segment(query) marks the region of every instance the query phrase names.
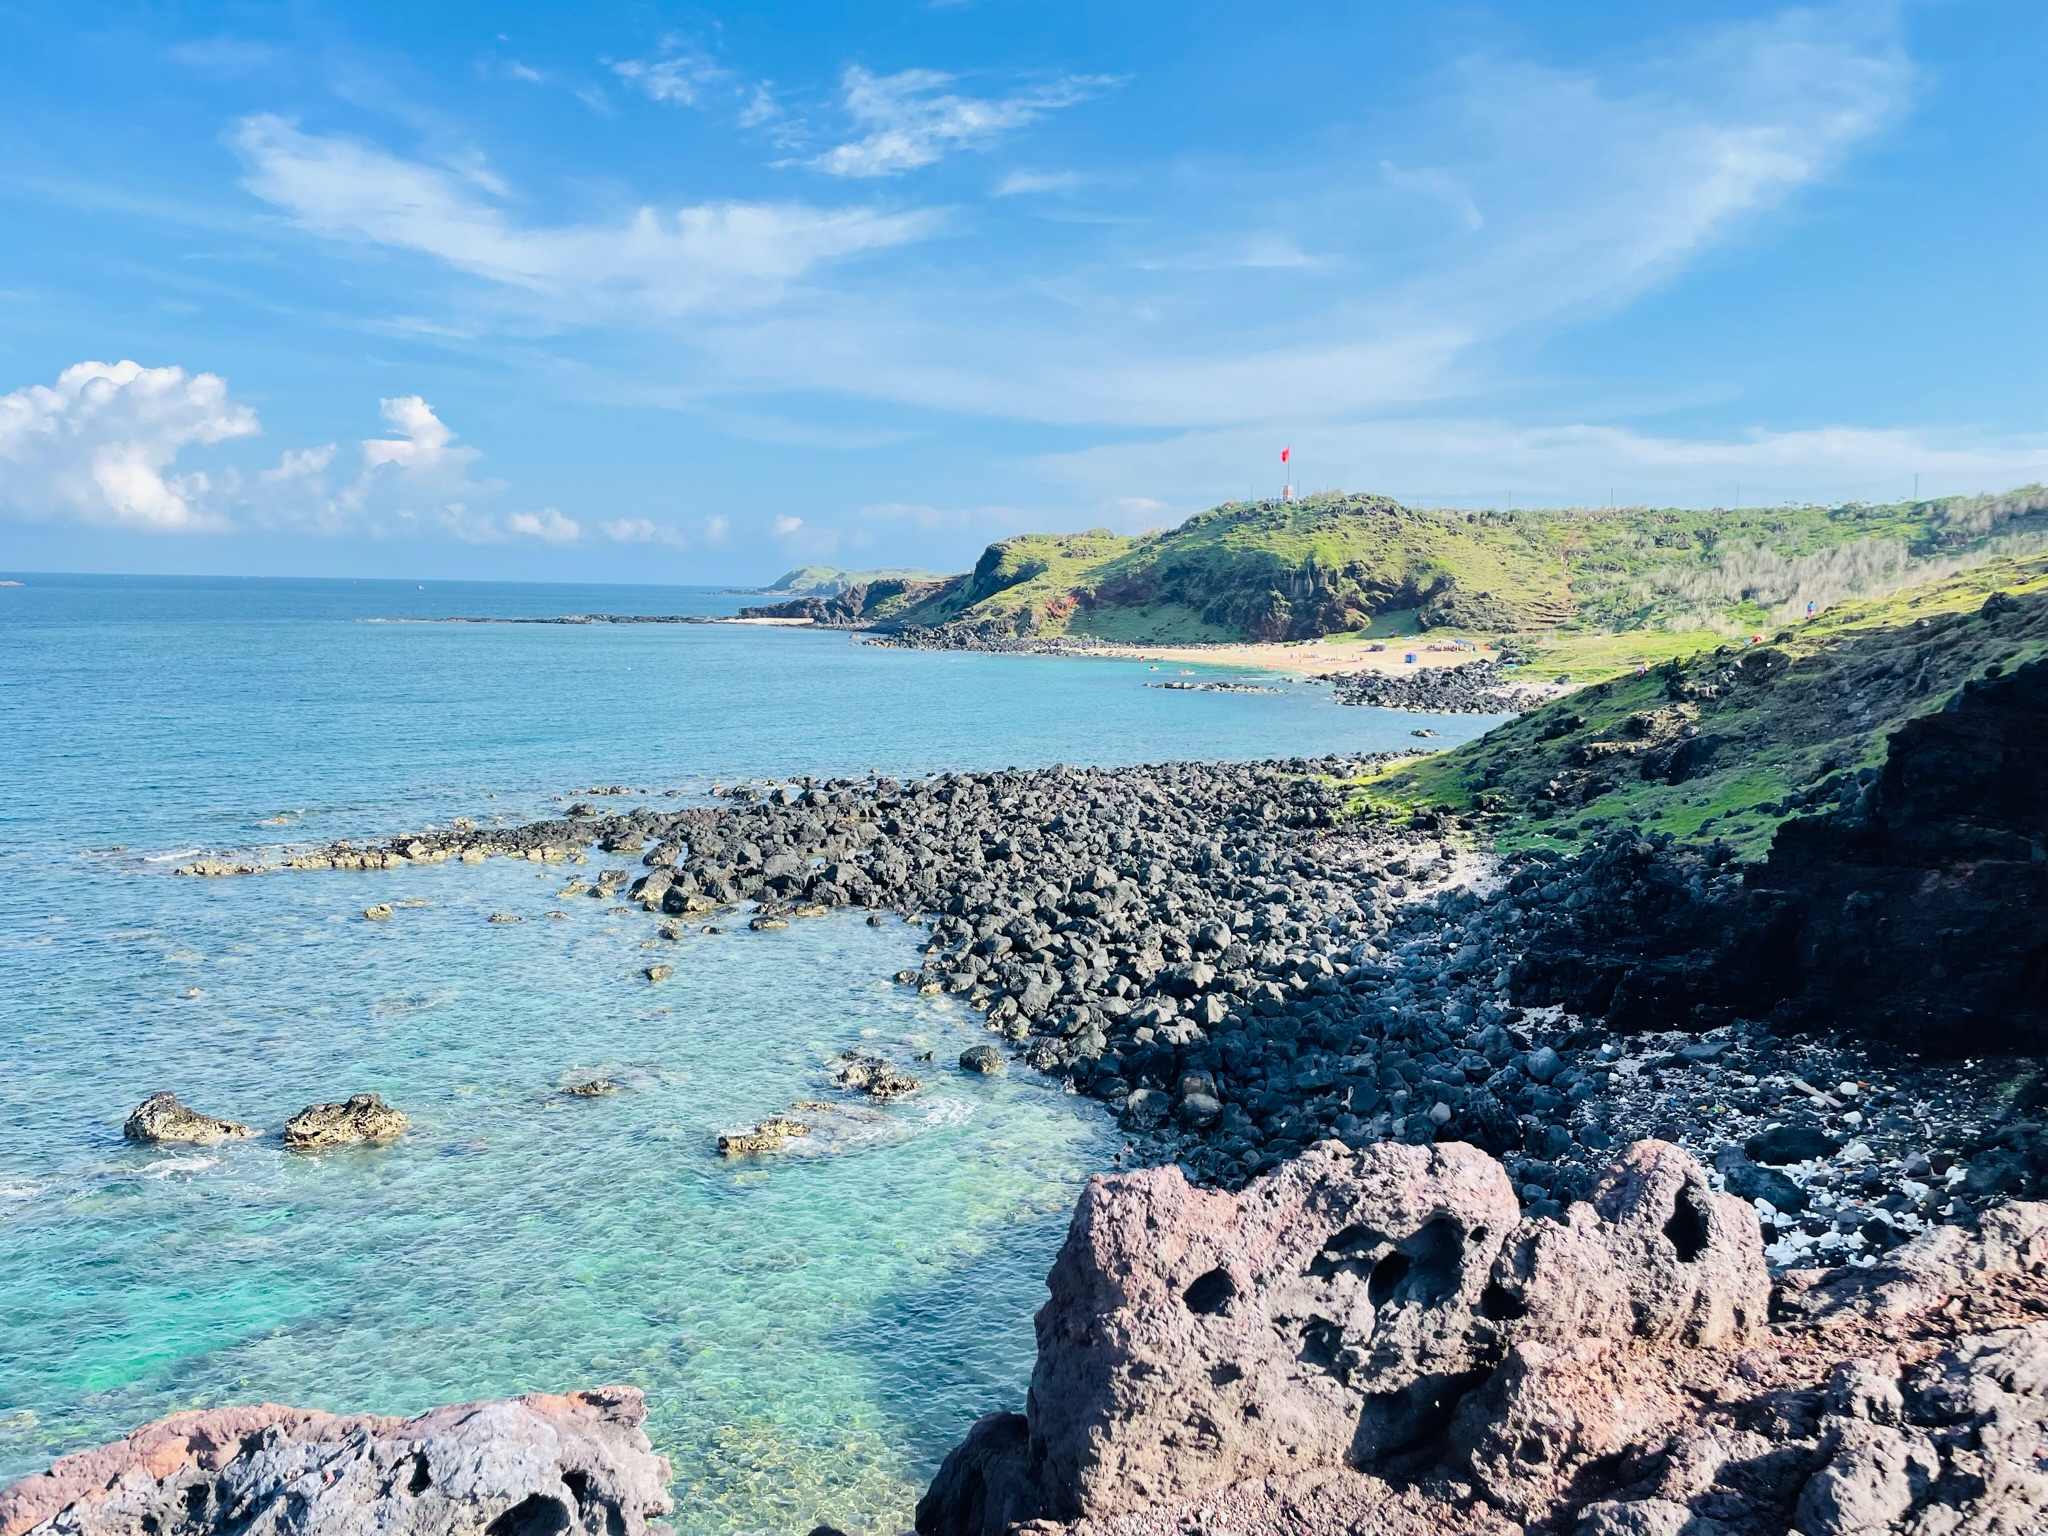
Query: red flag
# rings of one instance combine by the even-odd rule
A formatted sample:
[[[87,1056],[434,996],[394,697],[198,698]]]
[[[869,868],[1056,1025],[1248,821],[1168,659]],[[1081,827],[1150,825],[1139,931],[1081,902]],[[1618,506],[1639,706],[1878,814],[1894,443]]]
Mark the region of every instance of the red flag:
[[[1285,464],[1289,461],[1291,453],[1291,446],[1282,448],[1280,456],[1280,461]]]

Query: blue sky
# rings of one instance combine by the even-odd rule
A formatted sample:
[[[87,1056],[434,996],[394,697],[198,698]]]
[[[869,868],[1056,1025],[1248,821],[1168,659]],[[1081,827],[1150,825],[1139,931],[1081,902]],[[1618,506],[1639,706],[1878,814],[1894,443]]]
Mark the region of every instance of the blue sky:
[[[2037,109],[2048,9],[2031,0],[1765,5],[1261,6],[912,1],[850,6],[0,5],[0,569],[753,581],[800,560],[961,568],[990,537],[1033,528],[1155,528],[1224,499],[1278,488],[1280,446],[1295,446],[1300,481],[1454,505],[1874,498],[2000,487],[2048,477],[2048,114]]]

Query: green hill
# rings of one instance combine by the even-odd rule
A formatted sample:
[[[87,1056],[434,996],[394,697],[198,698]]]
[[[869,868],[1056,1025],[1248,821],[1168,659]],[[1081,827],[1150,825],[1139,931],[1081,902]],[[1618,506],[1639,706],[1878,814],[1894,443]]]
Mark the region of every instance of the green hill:
[[[1021,535],[990,545],[971,573],[947,580],[882,617],[892,628],[968,624],[1001,633],[1157,641],[1296,639],[1339,633],[1406,633],[1438,627],[1480,633],[1734,632],[1766,627],[1847,598],[1891,590],[1932,573],[1940,559],[1974,558],[2048,534],[2048,490],[2032,486],[2001,497],[1948,498],[1909,503],[1706,510],[1637,508],[1474,512],[1415,509],[1375,496],[1331,494],[1301,500],[1226,503],[1163,533],[1131,538],[1100,530],[1064,535]]]
[[[804,596],[831,596],[855,586],[869,585],[882,581],[929,582],[945,580],[940,574],[916,569],[887,569],[863,571],[851,571],[823,565],[803,565],[786,572],[764,591]]]
[[[1893,595],[1845,604],[1757,645],[1722,645],[1568,694],[1457,749],[1390,768],[1357,784],[1359,808],[1396,812],[1438,807],[1485,814],[1500,846],[1572,846],[1607,829],[1660,830],[1688,840],[1729,842],[1745,857],[1760,857],[1781,821],[1852,799],[1883,757],[1887,737],[1906,720],[1938,710],[1970,679],[2013,669],[2048,653],[2048,554],[1984,563]]]

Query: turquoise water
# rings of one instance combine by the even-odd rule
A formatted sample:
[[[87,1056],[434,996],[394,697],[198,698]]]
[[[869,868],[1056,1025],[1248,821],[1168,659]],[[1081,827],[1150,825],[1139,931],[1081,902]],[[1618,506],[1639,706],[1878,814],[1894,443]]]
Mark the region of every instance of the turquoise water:
[[[582,785],[619,782],[686,797],[734,776],[1363,751],[1406,744],[1418,723],[1460,740],[1484,724],[1342,709],[1311,686],[1255,696],[1158,692],[1144,664],[898,652],[837,635],[713,626],[565,627],[372,622],[460,614],[729,611],[745,598],[681,589],[27,577],[0,610],[0,1480],[177,1407],[258,1399],[402,1413],[454,1398],[624,1380],[649,1390],[655,1441],[675,1462],[681,1532],[899,1525],[936,1460],[978,1412],[1021,1399],[1042,1283],[1079,1182],[1120,1144],[1100,1112],[1019,1070],[995,1080],[962,1077],[948,1064],[981,1030],[955,1003],[907,994],[885,978],[916,959],[918,930],[843,916],[772,932],[654,940],[651,920],[557,892],[568,871],[517,863],[194,882],[167,873],[192,852],[391,832],[461,813],[516,820],[555,810]],[[124,1145],[120,1119],[160,1087],[203,1109],[271,1127],[311,1100],[376,1090],[414,1117],[410,1135],[385,1150],[288,1158],[270,1140],[175,1152]],[[714,1155],[713,1136],[829,1091],[824,1064],[853,1044],[938,1057],[921,1097],[816,1117],[820,1134],[780,1158],[736,1165]],[[611,1099],[566,1099],[563,1083],[602,1072],[624,1085]],[[676,965],[662,987],[638,975],[653,957]],[[359,918],[376,901],[402,904],[389,924]]]

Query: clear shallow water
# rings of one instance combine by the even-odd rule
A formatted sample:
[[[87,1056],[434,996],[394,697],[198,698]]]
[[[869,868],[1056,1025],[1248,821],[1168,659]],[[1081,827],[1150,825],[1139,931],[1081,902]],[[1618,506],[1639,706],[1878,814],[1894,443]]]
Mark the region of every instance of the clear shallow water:
[[[1359,751],[1403,745],[1419,723],[1461,740],[1484,724],[1342,709],[1309,686],[1258,696],[1158,692],[1144,664],[895,652],[834,635],[710,626],[481,626],[367,622],[454,614],[728,612],[745,598],[686,590],[32,577],[0,594],[0,1479],[177,1407],[261,1398],[400,1413],[459,1397],[627,1380],[650,1391],[655,1441],[675,1461],[681,1531],[903,1523],[923,1478],[976,1413],[1019,1401],[1031,1354],[1030,1318],[1078,1183],[1118,1145],[1101,1114],[1023,1073],[969,1080],[949,1067],[980,1026],[956,1006],[903,993],[885,978],[916,959],[917,930],[847,917],[658,945],[648,919],[557,892],[564,869],[509,863],[207,882],[167,874],[190,851],[391,832],[460,813],[530,817],[584,785],[611,781],[690,793],[737,776]],[[415,1118],[396,1147],[308,1159],[263,1142],[173,1152],[125,1146],[119,1120],[146,1093],[169,1086],[198,1107],[271,1127],[312,1099],[377,1090]],[[817,1117],[821,1134],[786,1157],[740,1166],[716,1158],[712,1136],[829,1091],[823,1064],[856,1043],[937,1054],[928,1093],[901,1105]],[[562,1082],[599,1071],[625,1084],[616,1098],[567,1100]],[[676,964],[673,981],[650,988],[638,969],[656,957]],[[423,903],[369,925],[360,909],[382,900]]]

